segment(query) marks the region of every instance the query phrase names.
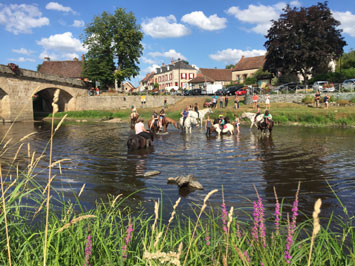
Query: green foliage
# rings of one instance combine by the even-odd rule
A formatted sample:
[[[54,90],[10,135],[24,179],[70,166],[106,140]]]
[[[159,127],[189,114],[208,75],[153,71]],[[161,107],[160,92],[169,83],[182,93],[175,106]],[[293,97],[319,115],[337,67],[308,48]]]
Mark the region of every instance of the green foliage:
[[[159,83],[154,83],[154,89],[159,88]]]
[[[235,64],[228,64],[230,65],[226,65],[225,68],[226,69],[230,69],[234,68]]]
[[[287,6],[277,21],[274,21],[266,36],[267,40],[264,45],[267,49],[266,60],[264,68],[276,75],[283,74],[295,74],[300,73],[307,84],[308,75],[327,72],[328,65],[331,60],[338,58],[343,54],[343,48],[346,44],[341,34],[341,30],[337,27],[341,24],[334,19],[330,10],[325,2],[311,6],[307,8],[303,7],[300,8]]]
[[[314,102],[314,98],[309,95],[306,96],[306,97],[302,99],[302,102],[305,104],[310,104]]]
[[[355,103],[355,97],[354,97],[350,99],[351,104],[352,103]]]
[[[355,69],[355,51],[353,50],[348,53],[344,53],[339,59],[337,62],[336,69],[337,71],[341,71],[347,69]]]
[[[37,72],[38,72],[42,65],[43,64],[38,64],[36,70],[37,68]]]
[[[85,30],[84,44],[88,47],[88,51],[84,65],[83,75],[94,81],[98,81],[102,82],[104,86],[112,86],[115,78],[120,83],[124,80],[138,75],[139,71],[139,57],[142,55],[143,49],[141,42],[143,35],[138,24],[136,23],[136,19],[132,12],[126,13],[124,9],[118,8],[113,15],[103,12],[101,16],[97,16],[87,27]],[[117,61],[117,67],[114,65]]]
[[[350,69],[345,69],[340,72],[332,72],[324,73],[316,75],[309,80],[310,85],[316,81],[323,80],[335,83],[341,83],[346,79],[350,79],[355,77],[355,68],[348,68]]]
[[[339,104],[341,106],[349,105],[350,103],[350,101],[345,99],[339,99],[337,100],[337,104]]]

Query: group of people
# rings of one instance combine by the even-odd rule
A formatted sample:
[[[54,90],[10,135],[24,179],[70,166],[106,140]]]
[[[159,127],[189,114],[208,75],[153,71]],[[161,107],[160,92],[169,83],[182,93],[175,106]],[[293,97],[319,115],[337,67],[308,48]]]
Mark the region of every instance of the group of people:
[[[320,105],[321,95],[319,90],[318,89],[315,95],[315,98],[316,108],[320,107]],[[324,104],[326,109],[328,109],[329,106],[329,102],[330,98],[328,94],[326,94],[323,99]]]
[[[220,96],[216,95],[215,93],[212,97],[212,108],[217,108],[217,104],[219,101],[219,106],[220,108],[224,108],[228,107],[229,102],[229,98],[228,95],[218,97]],[[234,108],[237,109],[239,108],[239,104],[240,100],[238,96],[239,95],[235,95],[234,102]]]
[[[206,135],[210,135],[214,126],[215,122],[217,122],[221,130],[223,130],[225,125],[230,122],[228,118],[221,114],[220,114],[217,120],[213,122],[208,114],[206,121],[205,119],[205,123]],[[234,115],[234,119],[231,124],[236,128],[236,131],[238,135],[240,132],[240,127],[239,129],[240,123],[240,121],[237,115],[235,113]]]

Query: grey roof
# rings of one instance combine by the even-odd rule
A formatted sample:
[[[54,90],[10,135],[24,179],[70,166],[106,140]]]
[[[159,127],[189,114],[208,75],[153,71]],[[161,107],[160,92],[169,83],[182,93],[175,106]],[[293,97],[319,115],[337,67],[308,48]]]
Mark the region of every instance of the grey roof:
[[[183,70],[181,69],[188,70],[195,70],[195,68],[190,65],[187,64],[183,61],[178,61],[171,64],[165,65],[159,68],[157,68],[157,74],[159,74],[163,73],[168,72],[174,69],[178,69]]]

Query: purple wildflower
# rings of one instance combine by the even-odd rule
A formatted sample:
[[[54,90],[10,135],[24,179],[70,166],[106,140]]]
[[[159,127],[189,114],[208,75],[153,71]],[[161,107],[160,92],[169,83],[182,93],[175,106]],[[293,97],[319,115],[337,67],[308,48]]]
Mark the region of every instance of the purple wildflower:
[[[206,245],[209,246],[210,244],[210,238],[208,228],[206,230],[206,238],[205,236]]]
[[[259,217],[259,229],[260,237],[263,243],[264,247],[266,247],[266,232],[264,221],[264,209],[262,201],[262,198],[259,197],[258,201]]]
[[[293,241],[292,237],[293,233],[292,227],[291,226],[289,222],[289,216],[287,217],[288,221],[288,232],[287,236],[286,245],[285,256],[284,256],[287,263],[290,264],[292,256],[290,255],[290,251]]]
[[[131,233],[133,230],[131,221],[129,219],[128,229],[127,227],[125,241],[125,245],[122,246],[123,256],[122,254],[123,258],[127,258],[127,249],[129,242],[130,244],[131,238]]]
[[[251,261],[247,251],[243,251],[245,252],[243,254],[248,263],[250,263],[250,261]]]
[[[222,215],[223,229],[226,234],[227,234],[227,226],[228,214],[225,203],[224,204],[224,199],[223,202],[221,206],[222,211]]]
[[[92,252],[92,241],[90,233],[87,237],[85,252],[85,259],[84,266],[90,266],[90,259]]]
[[[280,205],[278,201],[276,201],[275,208],[275,212],[274,214],[275,218],[276,234],[277,235],[279,235],[280,225],[280,218],[281,214],[280,209]]]
[[[254,220],[254,225],[252,230],[252,234],[256,242],[258,239],[258,237],[259,233],[258,235],[259,225],[259,209],[257,204],[254,200],[253,202],[253,206],[254,210],[253,214]]]
[[[238,223],[236,219],[236,234],[239,239],[241,239],[242,235],[240,229],[239,223]]]

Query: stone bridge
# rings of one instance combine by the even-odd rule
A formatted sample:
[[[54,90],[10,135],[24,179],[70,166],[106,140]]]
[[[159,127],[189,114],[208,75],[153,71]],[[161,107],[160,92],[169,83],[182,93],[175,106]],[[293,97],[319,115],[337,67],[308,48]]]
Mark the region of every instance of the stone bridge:
[[[18,70],[12,71],[8,66],[0,65],[0,119],[7,121],[19,121],[34,120],[34,112],[43,113],[49,113],[53,110],[51,105],[55,89],[60,89],[59,104],[58,102],[59,111],[65,111],[76,110],[76,102],[78,98],[87,98],[88,96],[87,88],[85,82],[76,79],[64,78],[42,74],[38,72],[19,68]]]

